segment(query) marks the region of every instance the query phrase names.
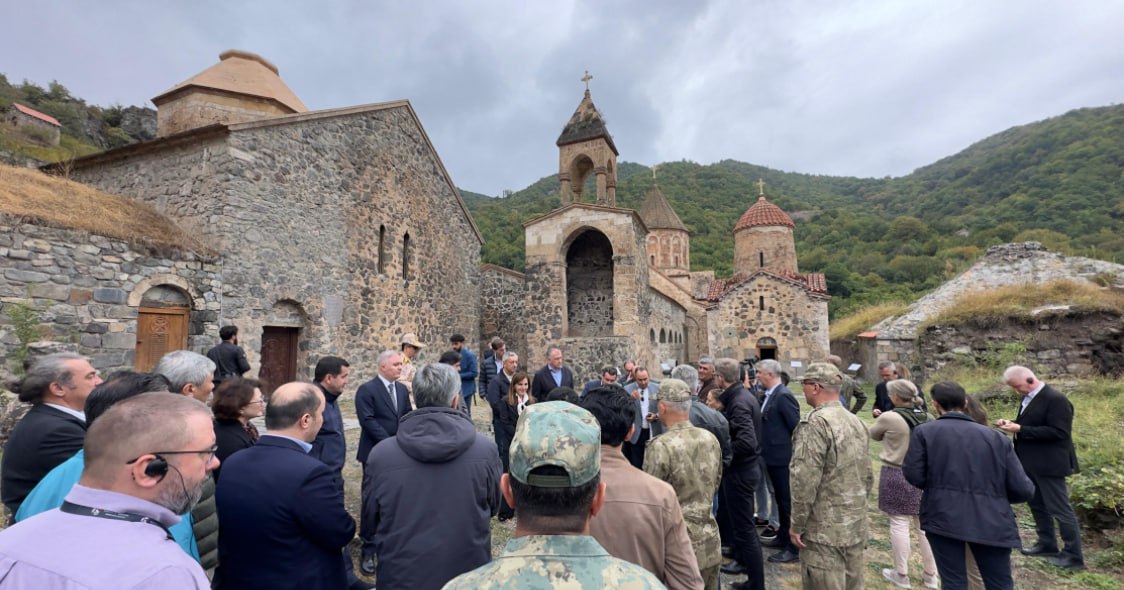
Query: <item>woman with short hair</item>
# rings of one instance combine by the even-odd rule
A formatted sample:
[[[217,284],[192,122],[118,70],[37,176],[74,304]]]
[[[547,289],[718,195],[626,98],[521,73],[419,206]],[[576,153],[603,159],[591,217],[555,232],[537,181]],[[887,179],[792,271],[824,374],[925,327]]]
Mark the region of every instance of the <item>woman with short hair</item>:
[[[512,376],[507,394],[501,401],[496,424],[499,430],[498,443],[504,474],[509,472],[509,452],[519,416],[524,412],[527,406],[537,402],[530,392],[530,381],[526,372],[518,372]],[[503,500],[498,516],[500,521],[508,520],[514,516],[514,510]]]
[[[264,414],[266,402],[261,389],[261,382],[253,379],[234,378],[225,380],[215,389],[212,405],[217,449],[216,456],[220,461],[220,467],[213,471],[216,483],[220,477],[221,463],[235,452],[253,446],[259,438],[258,429],[249,421]]]

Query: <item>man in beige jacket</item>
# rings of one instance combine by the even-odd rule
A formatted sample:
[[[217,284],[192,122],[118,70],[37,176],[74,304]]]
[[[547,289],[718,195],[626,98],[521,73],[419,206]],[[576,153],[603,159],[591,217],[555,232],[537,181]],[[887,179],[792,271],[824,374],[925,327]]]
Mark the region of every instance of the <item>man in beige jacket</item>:
[[[702,590],[704,586],[676,493],[670,485],[632,466],[621,450],[622,443],[632,434],[636,417],[636,403],[620,386],[611,385],[591,391],[580,404],[599,421],[601,428],[601,477],[607,488],[603,508],[590,522],[590,534],[613,556],[639,565],[652,572],[671,590]]]

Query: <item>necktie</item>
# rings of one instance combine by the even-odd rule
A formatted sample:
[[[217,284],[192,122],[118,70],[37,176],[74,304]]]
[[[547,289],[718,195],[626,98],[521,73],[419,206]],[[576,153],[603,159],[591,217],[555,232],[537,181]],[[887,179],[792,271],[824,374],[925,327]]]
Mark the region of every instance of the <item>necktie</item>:
[[[388,389],[393,407],[396,413],[398,409],[395,383],[391,382],[388,387]]]

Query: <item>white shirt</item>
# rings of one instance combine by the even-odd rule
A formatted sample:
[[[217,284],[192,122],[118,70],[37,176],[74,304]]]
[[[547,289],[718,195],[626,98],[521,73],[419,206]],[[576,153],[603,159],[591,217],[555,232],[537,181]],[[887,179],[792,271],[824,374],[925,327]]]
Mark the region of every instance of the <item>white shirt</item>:
[[[779,382],[770,388],[765,392],[765,396],[760,408],[763,413],[766,406],[771,398],[771,396],[775,390],[780,384]]]
[[[645,429],[649,428],[649,424],[646,418],[649,412],[649,400],[647,388],[637,389],[640,391],[641,411],[641,419],[642,428]]]
[[[65,406],[49,403],[44,402],[44,405],[51,407],[80,419],[84,422],[86,421],[85,413]]]
[[[1044,382],[1040,382],[1039,385],[1025,396],[1021,403],[1021,407],[1020,412],[1025,411],[1026,408],[1037,394],[1044,388],[1045,384]]]

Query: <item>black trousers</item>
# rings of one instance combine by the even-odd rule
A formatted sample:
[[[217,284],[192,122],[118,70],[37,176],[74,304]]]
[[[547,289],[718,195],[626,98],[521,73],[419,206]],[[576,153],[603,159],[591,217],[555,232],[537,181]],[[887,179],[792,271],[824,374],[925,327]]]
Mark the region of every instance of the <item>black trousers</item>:
[[[1009,548],[971,543],[926,531],[926,536],[930,544],[941,580],[941,589],[946,590],[966,590],[968,586],[966,571],[966,546],[971,550],[980,571],[986,590],[1013,590],[1014,586],[1013,582]]]
[[[755,488],[760,473],[758,460],[754,459],[745,463],[729,467],[722,477],[720,488],[719,510],[725,512],[733,539],[734,556],[747,570],[748,578],[744,588],[765,590],[762,550],[753,519],[754,496]]]
[[[367,511],[365,508],[367,498],[363,495],[361,501],[361,505],[360,528],[359,535],[362,541],[362,556],[375,554],[375,547],[374,538],[375,532],[373,523],[370,523],[366,517]],[[371,489],[372,485],[368,483],[372,474],[368,473],[367,463],[363,461],[362,466],[362,477],[361,494],[364,494],[366,490]]]
[[[651,428],[641,428],[638,440],[635,444],[631,444],[626,441],[628,447],[626,455],[632,465],[638,469],[642,469],[646,445],[650,438]]]
[[[1070,557],[1083,562],[1083,554],[1078,521],[1069,499],[1068,490],[1064,477],[1035,476],[1027,473],[1035,487],[1035,492],[1029,503],[1035,522],[1038,542],[1048,547],[1057,547],[1054,522],[1056,518],[1064,545],[1061,552],[1063,557]]]
[[[782,549],[788,549],[795,553],[800,551],[791,541],[789,535],[791,520],[791,496],[789,476],[789,465],[767,466],[768,476],[773,486],[774,500],[777,504],[779,515],[779,522],[778,537],[784,540],[786,544]]]

